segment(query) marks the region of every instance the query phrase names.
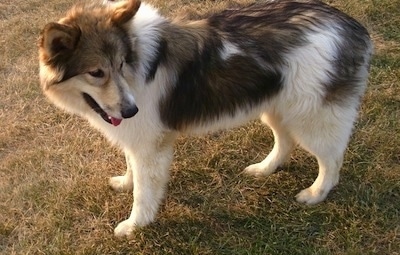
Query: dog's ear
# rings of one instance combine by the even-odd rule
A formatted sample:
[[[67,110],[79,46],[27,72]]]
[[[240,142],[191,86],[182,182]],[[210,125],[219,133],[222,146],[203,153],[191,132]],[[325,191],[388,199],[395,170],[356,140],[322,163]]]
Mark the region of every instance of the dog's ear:
[[[75,49],[80,37],[81,33],[79,28],[57,23],[53,22],[46,25],[43,30],[40,37],[39,42],[39,46],[45,58],[50,59],[58,55],[71,53]]]
[[[140,0],[128,0],[124,2],[122,2],[116,6],[112,15],[111,20],[114,24],[118,25],[122,25],[126,23],[130,20],[131,20],[138,10],[141,4]]]

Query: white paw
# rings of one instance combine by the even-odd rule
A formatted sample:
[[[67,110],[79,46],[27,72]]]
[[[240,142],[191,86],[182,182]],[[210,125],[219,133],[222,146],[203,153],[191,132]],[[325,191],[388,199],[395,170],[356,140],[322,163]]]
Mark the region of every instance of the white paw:
[[[274,172],[275,170],[268,167],[261,163],[255,163],[257,164],[253,164],[245,168],[244,171],[247,174],[252,175],[258,177],[264,177],[268,176]]]
[[[114,235],[119,238],[125,237],[129,237],[131,235],[135,228],[135,224],[131,220],[127,219],[127,220],[120,222],[114,231]]]
[[[308,188],[303,190],[296,195],[296,200],[301,203],[304,203],[308,205],[313,205],[321,202],[326,198],[329,191],[322,190],[318,189],[315,190],[310,187]]]
[[[109,185],[116,191],[121,192],[126,191],[130,191],[133,189],[133,185],[132,182],[127,181],[126,177],[124,176],[114,176],[116,177],[111,177],[109,180]]]

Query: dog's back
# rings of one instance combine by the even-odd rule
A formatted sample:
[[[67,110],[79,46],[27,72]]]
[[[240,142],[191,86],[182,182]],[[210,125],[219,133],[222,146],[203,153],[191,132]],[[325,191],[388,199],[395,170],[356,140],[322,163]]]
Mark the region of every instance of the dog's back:
[[[163,61],[166,66],[171,66],[178,75],[176,82],[168,88],[160,104],[160,115],[164,123],[171,129],[183,130],[202,125],[237,115],[241,115],[241,111],[251,112],[253,108],[273,109],[282,101],[297,105],[291,109],[297,115],[307,104],[314,109],[326,105],[358,104],[359,99],[365,89],[372,47],[367,30],[352,18],[334,8],[317,1],[272,1],[265,3],[252,5],[244,8],[224,11],[210,16],[203,22],[202,29],[194,33],[186,24],[180,29],[174,27],[162,36],[172,43],[163,48]],[[189,37],[196,37],[196,41],[175,47],[181,41],[190,41]]]

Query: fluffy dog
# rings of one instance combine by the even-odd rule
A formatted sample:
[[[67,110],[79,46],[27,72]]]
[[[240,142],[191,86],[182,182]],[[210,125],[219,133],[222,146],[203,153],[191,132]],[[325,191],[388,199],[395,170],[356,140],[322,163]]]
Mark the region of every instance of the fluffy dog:
[[[273,149],[263,161],[246,167],[245,172],[259,176],[267,176],[283,163],[297,144],[316,157],[319,165],[319,173],[314,183],[297,195],[297,201],[308,204],[315,204],[324,200],[331,189],[337,184],[344,154],[367,82],[372,46],[368,32],[357,21],[336,9],[318,1],[276,0],[211,14],[201,20],[170,20],[160,15],[154,8],[137,0],[115,1],[91,1],[76,5],[59,22],[46,24],[42,32],[39,44],[41,86],[46,96],[57,106],[86,118],[112,142],[122,148],[126,156],[127,170],[125,175],[111,178],[110,185],[116,190],[133,190],[134,200],[130,217],[115,228],[115,236],[125,236],[131,234],[135,227],[147,225],[153,221],[163,198],[169,177],[169,169],[173,156],[173,143],[180,133],[204,133],[241,125],[258,117],[273,130],[275,141]]]

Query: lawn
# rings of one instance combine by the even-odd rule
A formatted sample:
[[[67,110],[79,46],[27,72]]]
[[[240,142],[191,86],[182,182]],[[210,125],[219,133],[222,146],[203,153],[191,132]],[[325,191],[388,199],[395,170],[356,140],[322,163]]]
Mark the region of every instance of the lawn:
[[[339,185],[332,191],[325,202],[312,207],[298,204],[293,197],[301,190],[310,185],[317,176],[317,164],[313,157],[301,150],[296,150],[292,155],[291,160],[270,177],[257,179],[241,174],[244,167],[264,158],[273,146],[272,132],[260,123],[255,122],[243,127],[202,137],[183,137],[178,140],[167,196],[154,223],[136,231],[130,239],[118,239],[113,236],[114,226],[129,215],[132,201],[131,193],[116,193],[107,186],[108,177],[125,173],[124,155],[112,146],[83,119],[63,113],[48,102],[39,89],[37,39],[42,28],[46,23],[57,20],[73,4],[74,0],[2,0],[0,4],[0,247],[0,254],[379,254],[400,254],[400,4],[398,0],[332,0],[326,1],[355,17],[369,29],[375,45],[375,54],[372,62],[370,82],[360,110],[360,116],[346,154]],[[170,16],[186,11],[201,13],[223,8],[228,1],[216,0],[151,0],[152,4],[160,8],[163,14]],[[251,0],[237,0],[238,4]]]

